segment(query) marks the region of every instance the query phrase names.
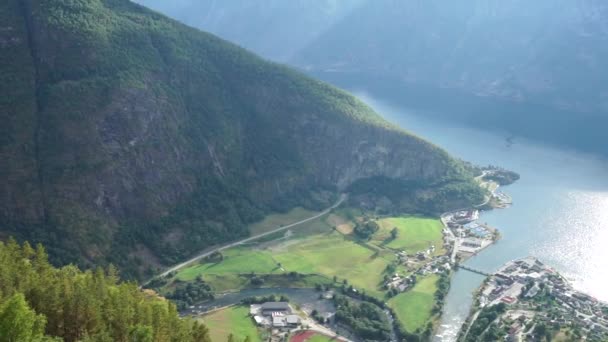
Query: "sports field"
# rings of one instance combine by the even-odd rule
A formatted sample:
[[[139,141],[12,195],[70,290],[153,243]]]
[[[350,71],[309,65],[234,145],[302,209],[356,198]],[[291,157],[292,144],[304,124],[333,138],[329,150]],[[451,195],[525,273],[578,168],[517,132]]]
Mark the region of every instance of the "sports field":
[[[335,339],[333,339],[323,335],[315,334],[317,335],[314,335],[305,342],[327,342],[338,341]]]
[[[432,275],[419,279],[414,288],[398,295],[389,300],[389,306],[394,310],[397,317],[407,331],[412,332],[419,328],[423,329],[427,323],[432,317],[432,309],[435,303],[435,299],[434,295],[437,289],[436,284],[439,277],[436,275]]]
[[[257,329],[249,314],[248,308],[244,306],[236,306],[221,310],[205,316],[201,319],[208,328],[209,328],[212,341],[227,341],[229,334],[234,334],[233,335],[237,341],[243,341],[248,335],[252,342],[261,342]]]

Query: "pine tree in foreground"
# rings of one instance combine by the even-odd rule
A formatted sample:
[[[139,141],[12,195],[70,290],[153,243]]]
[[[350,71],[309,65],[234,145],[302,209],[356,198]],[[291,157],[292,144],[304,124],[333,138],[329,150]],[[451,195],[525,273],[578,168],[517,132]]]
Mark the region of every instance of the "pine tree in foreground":
[[[82,271],[72,265],[59,268],[53,267],[48,261],[47,254],[40,244],[34,249],[26,242],[21,246],[12,239],[5,243],[0,242],[0,334],[2,341],[37,342],[41,341],[90,342],[132,342],[171,342],[176,341],[211,342],[208,331],[204,325],[190,319],[180,319],[174,304],[150,291],[141,291],[135,283],[119,283],[116,268],[110,267],[106,270],[99,268],[94,271]]]

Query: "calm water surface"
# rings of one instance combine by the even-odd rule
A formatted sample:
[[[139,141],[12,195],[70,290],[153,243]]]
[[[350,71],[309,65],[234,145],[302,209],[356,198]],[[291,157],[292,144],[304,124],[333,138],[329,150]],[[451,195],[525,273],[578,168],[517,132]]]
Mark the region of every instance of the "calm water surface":
[[[559,150],[515,138],[513,146],[507,146],[505,136],[491,134],[471,129],[424,120],[423,115],[404,108],[397,108],[381,102],[361,92],[354,91],[359,97],[388,119],[446,149],[455,156],[482,165],[493,164],[519,172],[522,180],[502,189],[513,197],[514,205],[508,209],[482,213],[481,220],[501,230],[502,238],[497,244],[485,250],[467,262],[471,266],[492,272],[507,261],[530,255],[537,257],[559,270],[564,275],[579,289],[585,291],[601,300],[608,301],[608,161],[575,152]],[[450,292],[447,298],[443,320],[436,341],[454,341],[459,328],[466,317],[472,302],[472,293],[481,283],[483,277],[462,270],[455,274]]]

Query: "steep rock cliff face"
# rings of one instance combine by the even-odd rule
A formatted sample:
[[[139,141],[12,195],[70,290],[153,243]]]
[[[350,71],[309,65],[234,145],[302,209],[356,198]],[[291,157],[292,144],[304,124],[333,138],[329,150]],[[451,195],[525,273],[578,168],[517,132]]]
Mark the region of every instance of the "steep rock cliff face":
[[[113,262],[125,265],[169,263],[212,244],[247,235],[246,224],[261,218],[264,213],[303,204],[321,207],[328,204],[310,193],[347,189],[354,181],[371,177],[396,178],[431,186],[440,182],[467,183],[471,179],[462,166],[443,151],[392,126],[348,94],[320,82],[305,77],[285,67],[266,62],[240,48],[122,0],[11,0],[0,5],[3,26],[0,30],[2,106],[3,135],[1,144],[0,219],[3,234],[46,242],[57,261]]]

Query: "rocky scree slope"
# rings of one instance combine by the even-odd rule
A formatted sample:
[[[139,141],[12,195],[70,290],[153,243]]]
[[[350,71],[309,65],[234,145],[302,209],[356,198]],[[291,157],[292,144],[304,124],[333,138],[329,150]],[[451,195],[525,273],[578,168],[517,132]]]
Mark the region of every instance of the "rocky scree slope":
[[[0,237],[13,236],[46,243],[54,262],[116,263],[122,266],[123,275],[133,276],[176,261],[208,246],[247,235],[246,225],[262,218],[265,213],[297,206],[322,207],[333,201],[329,193],[347,190],[354,182],[372,177],[404,180],[431,189],[449,185],[461,189],[450,195],[455,205],[479,195],[466,168],[436,147],[389,124],[351,95],[282,66],[267,62],[238,47],[209,34],[200,32],[125,0],[10,0],[0,3],[0,134]]]

